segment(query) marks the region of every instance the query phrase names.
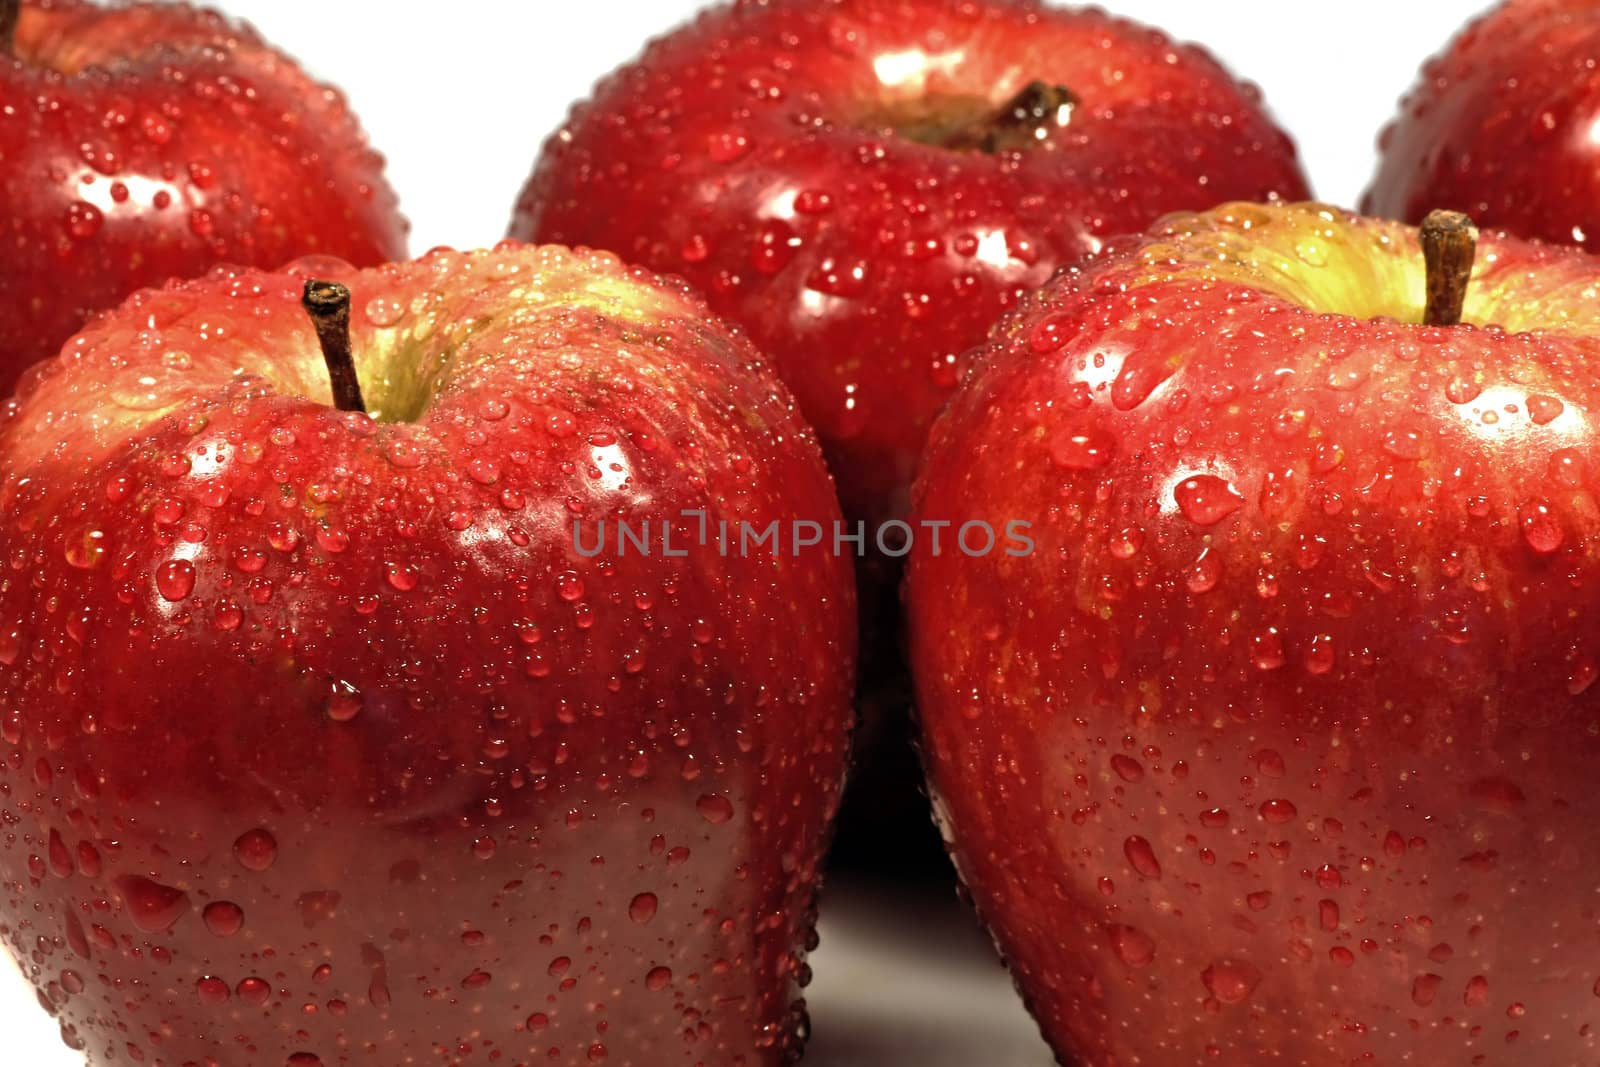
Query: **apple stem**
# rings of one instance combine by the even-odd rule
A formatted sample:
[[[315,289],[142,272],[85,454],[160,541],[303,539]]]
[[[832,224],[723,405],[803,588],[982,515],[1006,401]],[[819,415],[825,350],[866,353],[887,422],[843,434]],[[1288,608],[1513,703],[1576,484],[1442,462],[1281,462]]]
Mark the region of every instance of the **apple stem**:
[[[0,0],[0,55],[12,55],[16,29],[20,16],[21,0]]]
[[[340,283],[311,279],[306,282],[301,303],[313,322],[327,367],[336,409],[344,411],[366,412],[352,352],[349,323],[351,296],[348,288]]]
[[[949,139],[946,146],[957,149],[977,149],[989,154],[1011,151],[1023,151],[1037,146],[1048,138],[1050,131],[1068,126],[1073,111],[1081,102],[1073,92],[1064,87],[1034,80],[996,112],[958,132]]]
[[[1436,209],[1428,214],[1421,225],[1420,238],[1426,266],[1426,301],[1423,324],[1431,326],[1454,326],[1460,323],[1470,277],[1476,254],[1477,230],[1471,219],[1463,213]]]

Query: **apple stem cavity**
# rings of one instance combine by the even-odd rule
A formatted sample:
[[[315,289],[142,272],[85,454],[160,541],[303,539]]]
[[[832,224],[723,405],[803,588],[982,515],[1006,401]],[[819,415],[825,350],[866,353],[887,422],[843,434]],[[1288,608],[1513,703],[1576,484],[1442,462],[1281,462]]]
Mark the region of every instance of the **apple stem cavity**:
[[[302,298],[302,305],[312,319],[327,367],[336,409],[343,411],[367,413],[355,367],[350,337],[350,310],[351,296],[348,288],[340,283],[311,279],[306,282]]]
[[[1420,237],[1426,268],[1426,301],[1423,324],[1431,326],[1454,326],[1460,323],[1476,252],[1478,231],[1470,218],[1463,213],[1445,210],[1434,210],[1427,215],[1421,226]]]
[[[14,56],[15,31],[20,17],[21,0],[0,0],[0,55]]]
[[[950,148],[982,151],[990,155],[1029,150],[1047,140],[1051,132],[1069,126],[1073,111],[1081,102],[1074,92],[1064,87],[1034,80],[997,111],[957,132],[947,143]]]

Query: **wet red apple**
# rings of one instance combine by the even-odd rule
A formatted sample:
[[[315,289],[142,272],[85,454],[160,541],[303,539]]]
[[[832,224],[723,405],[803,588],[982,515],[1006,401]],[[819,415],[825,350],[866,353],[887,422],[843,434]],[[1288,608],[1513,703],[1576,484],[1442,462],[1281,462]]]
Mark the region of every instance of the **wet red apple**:
[[[818,549],[721,553],[719,524],[833,523],[838,507],[814,439],[755,351],[686,292],[601,254],[509,246],[359,272],[321,259],[280,275],[230,269],[138,296],[96,323],[25,385],[0,424],[0,492],[5,566],[0,588],[0,934],[89,1064],[286,1064],[781,1063],[799,1050],[817,870],[846,759],[855,620],[848,562]],[[645,548],[621,541],[615,523],[649,534]]]
[[[1020,294],[1101,245],[1104,236],[1142,227],[1168,211],[1273,195],[1302,196],[1306,189],[1290,141],[1268,118],[1256,93],[1195,46],[1177,45],[1156,30],[1095,11],[1053,8],[1025,0],[784,0],[716,6],[602,83],[547,145],[517,206],[512,236],[593,245],[689,279],[772,356],[828,450],[848,516],[874,521],[905,515],[906,491],[930,421],[962,375],[961,356]]]
[[[203,273],[219,261],[275,268],[295,256],[323,252],[368,266],[404,255],[406,228],[377,156],[339,94],[312,79],[245,25],[185,4],[134,2],[103,6],[88,0],[0,0],[0,277],[0,391],[9,392],[24,367],[55,352],[94,312],[115,305],[137,288]]]
[[[1600,250],[1600,74],[1594,59],[1600,52],[1600,8],[1583,0],[1508,0],[1472,22],[1424,67],[1423,74],[1380,139],[1381,165],[1363,201],[1363,211],[1416,222],[1435,207],[1470,212],[1480,223],[1503,227],[1519,235]]]
[[[958,867],[1049,1041],[1067,1064],[1125,1065],[1430,1063],[1568,1067],[1600,1057],[1600,963],[1596,955],[1600,621],[1592,606],[1600,580],[1600,311],[1600,259],[1486,234],[1472,269],[1470,227],[1436,216],[1427,232],[1431,270],[1415,230],[1322,208],[1234,205],[1170,220],[1030,295],[974,357],[978,369],[937,425],[916,494],[917,519],[1031,524],[1032,553],[916,550],[908,569],[907,608],[927,767]]]

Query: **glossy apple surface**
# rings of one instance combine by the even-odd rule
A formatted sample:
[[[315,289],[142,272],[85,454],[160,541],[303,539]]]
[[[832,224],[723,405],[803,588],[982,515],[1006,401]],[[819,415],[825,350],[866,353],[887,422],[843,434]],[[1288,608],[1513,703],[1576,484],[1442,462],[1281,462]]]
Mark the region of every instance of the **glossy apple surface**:
[[[0,498],[6,561],[0,588],[0,933],[88,1063],[265,1064],[779,1063],[798,1052],[817,868],[846,760],[855,619],[848,562],[822,552],[728,555],[689,544],[693,522],[647,554],[595,536],[600,520],[660,523],[696,508],[715,521],[832,523],[838,507],[814,439],[751,345],[719,325],[681,283],[665,283],[601,254],[509,246],[359,272],[320,259],[286,275],[222,269],[201,280],[141,293],[91,327],[23,387],[0,428]],[[353,292],[352,345],[371,417],[328,407],[328,378],[299,295],[306,273],[340,280]]]
[[[1030,555],[916,551],[908,569],[907,607],[927,766],[958,867],[1045,1033],[1065,1062],[1098,1065],[1433,1063],[1565,1066],[1595,1059],[1600,1007],[1595,931],[1600,800],[1592,783],[1600,748],[1597,453],[1600,400],[1600,260],[1486,234],[1459,326],[1421,327],[1425,275],[1415,230],[1319,208],[1237,205],[1175,219],[1054,280],[998,326],[969,382],[937,424],[917,490],[917,518],[1033,523]]]
[[[1305,195],[1293,147],[1264,113],[1257,94],[1196,47],[1176,44],[1155,30],[1097,12],[1002,0],[781,0],[719,6],[661,41],[603,83],[549,142],[517,206],[512,236],[608,248],[626,259],[686,277],[770,355],[818,432],[838,480],[846,516],[875,522],[905,515],[906,491],[930,421],[963,374],[962,355],[1019,295],[1098,247],[1105,235],[1143,227],[1169,210],[1207,208],[1224,200]],[[1055,110],[1038,130],[1005,129],[1007,105],[1033,81],[1069,90],[1076,102]],[[983,135],[998,132],[1001,144],[982,148]]]
[[[1423,68],[1421,79],[1401,103],[1401,112],[1380,137],[1381,166],[1361,205],[1366,212],[1416,222],[1434,207],[1465,211],[1482,224],[1502,227],[1520,235],[1600,251],[1600,72],[1594,65],[1600,50],[1600,8],[1577,0],[1509,0],[1473,22]]]
[[[222,261],[275,269],[295,256],[321,252],[368,266],[404,256],[406,227],[376,155],[338,92],[314,81],[247,26],[183,4],[134,3],[105,6],[83,0],[26,0],[9,46],[0,30],[0,204],[0,391],[9,392],[24,367],[55,352],[93,312],[114,306],[135,289],[197,274]],[[0,25],[13,2],[0,0]]]

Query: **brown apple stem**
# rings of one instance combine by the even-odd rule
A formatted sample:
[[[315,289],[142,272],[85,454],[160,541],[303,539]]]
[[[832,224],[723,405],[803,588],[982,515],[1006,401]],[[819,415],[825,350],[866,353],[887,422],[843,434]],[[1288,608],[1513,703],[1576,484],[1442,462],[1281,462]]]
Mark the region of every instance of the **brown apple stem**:
[[[992,155],[1008,151],[1022,151],[1035,147],[1048,138],[1050,131],[1068,126],[1073,110],[1082,102],[1070,89],[1034,80],[995,113],[960,130],[949,138],[946,146],[958,149],[976,149]]]
[[[20,16],[21,0],[0,0],[0,55],[14,55],[14,48],[15,32]]]
[[[311,279],[306,282],[302,299],[303,306],[312,319],[327,367],[336,408],[343,411],[366,412],[352,352],[349,323],[351,296],[348,288],[340,283]]]
[[[1426,300],[1424,324],[1431,326],[1453,326],[1460,323],[1476,252],[1477,230],[1471,219],[1463,213],[1436,209],[1428,214],[1422,224],[1420,238],[1426,266]]]

